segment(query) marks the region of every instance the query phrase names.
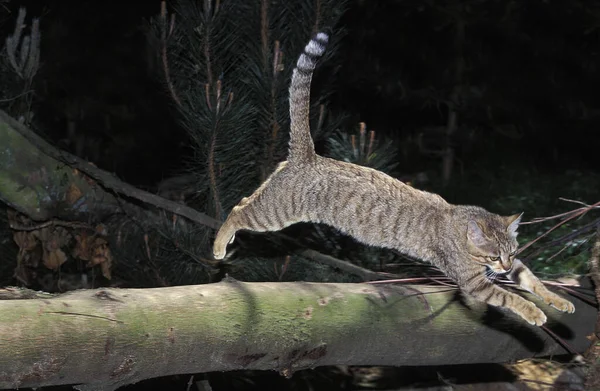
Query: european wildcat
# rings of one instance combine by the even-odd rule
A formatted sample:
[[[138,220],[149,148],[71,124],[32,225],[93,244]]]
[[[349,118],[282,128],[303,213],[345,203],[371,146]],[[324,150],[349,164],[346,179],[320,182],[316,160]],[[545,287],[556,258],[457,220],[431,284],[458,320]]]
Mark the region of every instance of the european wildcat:
[[[508,308],[532,324],[541,325],[547,320],[545,314],[532,303],[495,285],[485,277],[486,268],[496,273],[504,273],[523,288],[539,296],[548,304],[561,311],[574,312],[575,308],[570,302],[549,291],[514,255],[518,245],[516,238],[520,215],[504,217],[491,213],[480,207],[449,204],[438,195],[415,189],[381,172],[368,168],[323,157],[316,155],[310,133],[309,116],[309,102],[311,78],[318,58],[323,54],[328,40],[328,34],[318,33],[305,48],[294,69],[290,89],[291,135],[288,160],[280,163],[273,174],[251,195],[235,206],[218,232],[213,249],[215,258],[221,259],[225,256],[227,244],[233,242],[237,230],[268,231],[280,230],[297,222],[312,222],[328,224],[366,244],[396,249],[406,254],[432,263],[456,282],[462,291],[487,304]]]

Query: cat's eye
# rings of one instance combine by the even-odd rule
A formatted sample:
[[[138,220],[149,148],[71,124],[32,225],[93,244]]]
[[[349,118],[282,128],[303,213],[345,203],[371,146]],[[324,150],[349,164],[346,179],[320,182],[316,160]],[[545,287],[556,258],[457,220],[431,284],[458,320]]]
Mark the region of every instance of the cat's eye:
[[[496,262],[500,261],[501,258],[498,256],[496,257],[489,257],[490,261]]]
[[[517,251],[516,250],[512,252],[508,255],[511,257],[514,257],[516,255]]]

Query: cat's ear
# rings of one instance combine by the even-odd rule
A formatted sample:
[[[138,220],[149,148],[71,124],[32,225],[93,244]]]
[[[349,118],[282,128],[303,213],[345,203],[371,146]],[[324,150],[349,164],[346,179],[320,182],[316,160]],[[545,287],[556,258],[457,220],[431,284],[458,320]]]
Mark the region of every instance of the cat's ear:
[[[513,236],[517,236],[517,230],[520,222],[523,215],[523,211],[522,213],[509,216],[505,217],[505,220],[507,224],[507,232]]]
[[[467,238],[474,246],[479,247],[483,247],[487,244],[489,240],[483,231],[478,223],[474,220],[469,220],[467,228]]]

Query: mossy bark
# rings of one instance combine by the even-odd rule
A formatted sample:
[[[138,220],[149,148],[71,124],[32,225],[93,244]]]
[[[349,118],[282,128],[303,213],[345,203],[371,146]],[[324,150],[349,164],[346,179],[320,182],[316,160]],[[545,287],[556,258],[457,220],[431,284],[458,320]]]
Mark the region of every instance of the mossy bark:
[[[565,350],[540,328],[529,325],[508,313],[490,310],[483,306],[468,308],[456,300],[456,292],[446,288],[402,287],[362,284],[272,283],[246,283],[229,280],[217,284],[147,289],[108,289],[76,291],[53,297],[15,300],[0,300],[0,388],[33,387],[62,384],[85,384],[88,389],[114,389],[121,385],[163,375],[246,369],[276,370],[287,376],[297,370],[325,365],[425,365],[502,362],[528,357],[564,354]],[[596,309],[576,301],[578,312],[570,316],[543,307],[550,316],[549,327],[562,336],[576,349],[583,350],[590,344],[585,336],[593,331]]]
[[[80,171],[69,166],[47,154],[20,131],[24,127],[0,110],[0,200],[34,220],[43,221],[60,215],[62,219],[83,220],[91,213],[98,215],[114,213],[120,208],[116,198],[99,186],[95,182]],[[38,139],[39,144],[45,144],[44,140]]]
[[[78,221],[102,221],[104,217],[117,213],[123,213],[140,218],[153,218],[150,210],[128,201],[134,200],[169,211],[211,228],[218,229],[220,222],[185,205],[171,201],[139,189],[120,180],[110,173],[96,167],[92,164],[73,155],[55,148],[29,129],[16,121],[0,109],[0,200],[34,220],[45,221],[54,218]]]

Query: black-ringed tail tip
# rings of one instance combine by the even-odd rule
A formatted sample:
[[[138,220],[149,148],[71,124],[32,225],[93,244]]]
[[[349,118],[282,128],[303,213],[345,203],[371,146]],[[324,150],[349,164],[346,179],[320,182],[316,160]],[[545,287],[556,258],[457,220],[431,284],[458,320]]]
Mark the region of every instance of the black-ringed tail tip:
[[[329,38],[327,34],[321,32],[316,35],[306,46],[303,53],[298,60],[297,67],[300,70],[308,70],[312,71],[315,67],[317,58],[323,55],[326,49],[326,47]]]
[[[329,37],[326,33],[320,32],[307,44],[305,48],[305,52],[310,55],[315,56],[321,56],[324,52],[329,39]]]

